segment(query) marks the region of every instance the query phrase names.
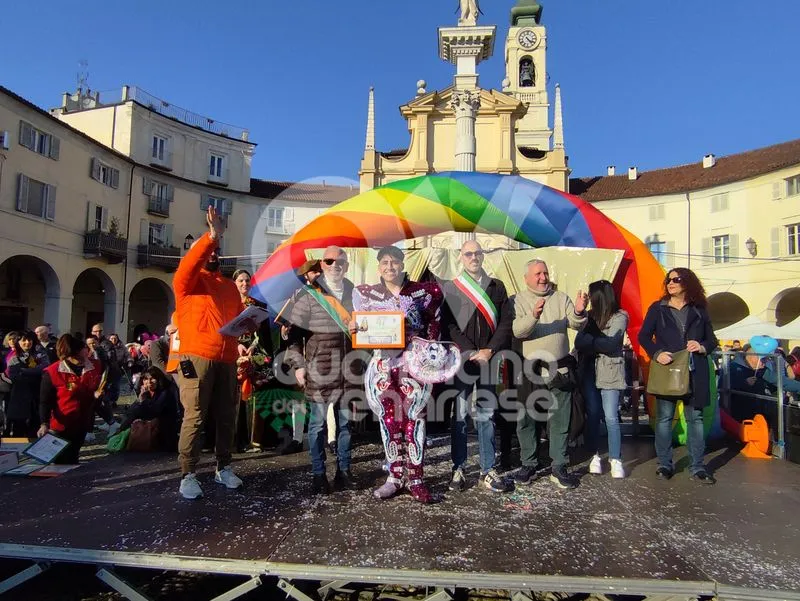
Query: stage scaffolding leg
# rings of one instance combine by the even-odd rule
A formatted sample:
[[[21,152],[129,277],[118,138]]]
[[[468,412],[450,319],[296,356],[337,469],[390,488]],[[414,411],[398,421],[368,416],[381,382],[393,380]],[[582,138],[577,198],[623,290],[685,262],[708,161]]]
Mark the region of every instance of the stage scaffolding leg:
[[[232,601],[253,590],[259,587],[263,584],[260,576],[255,576],[249,580],[221,595],[214,598],[210,601]]]
[[[110,587],[131,601],[151,601],[150,598],[142,594],[135,588],[109,569],[101,568],[95,575]]]
[[[281,578],[278,582],[278,588],[297,601],[316,601],[307,595],[302,591],[298,589],[289,581]]]
[[[38,562],[33,565],[8,578],[0,583],[0,594],[2,594],[37,576],[51,567],[51,562]]]
[[[326,582],[320,586],[317,590],[319,597],[324,600],[332,591],[352,593],[354,590],[342,588],[351,583],[346,580],[335,580]]]

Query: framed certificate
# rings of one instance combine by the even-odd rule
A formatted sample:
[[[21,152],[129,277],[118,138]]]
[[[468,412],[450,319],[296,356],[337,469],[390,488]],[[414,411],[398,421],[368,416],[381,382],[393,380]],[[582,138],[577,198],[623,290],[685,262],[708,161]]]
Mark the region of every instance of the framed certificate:
[[[405,314],[401,312],[382,312],[356,311],[351,315],[360,329],[353,335],[353,348],[398,349],[405,348]]]
[[[52,462],[69,444],[69,442],[50,433],[47,433],[36,441],[23,451],[24,454],[36,460],[46,464]]]

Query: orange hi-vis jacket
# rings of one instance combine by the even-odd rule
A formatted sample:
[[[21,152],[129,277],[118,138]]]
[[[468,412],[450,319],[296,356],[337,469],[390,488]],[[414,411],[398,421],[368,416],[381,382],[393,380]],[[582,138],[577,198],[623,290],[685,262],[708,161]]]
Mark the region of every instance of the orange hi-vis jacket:
[[[244,309],[239,291],[233,281],[218,272],[210,272],[204,268],[217,244],[206,232],[181,259],[172,283],[176,299],[175,321],[180,337],[180,355],[195,355],[209,360],[230,363],[235,363],[238,356],[238,338],[231,336],[224,336],[218,332],[221,327],[235,318]]]

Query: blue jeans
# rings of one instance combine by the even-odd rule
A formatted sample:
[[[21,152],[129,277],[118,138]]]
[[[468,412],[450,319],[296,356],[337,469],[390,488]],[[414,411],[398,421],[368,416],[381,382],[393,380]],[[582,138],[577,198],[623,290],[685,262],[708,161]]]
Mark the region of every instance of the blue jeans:
[[[676,403],[669,400],[658,398],[656,400],[657,410],[655,440],[655,447],[660,467],[664,467],[673,470],[672,455],[672,424]],[[705,448],[703,417],[702,410],[684,404],[684,414],[686,419],[687,433],[687,447],[691,462],[690,471],[692,475],[705,470],[703,461]]]
[[[309,445],[313,475],[325,475],[325,464],[326,458],[325,445],[326,441],[325,430],[327,408],[329,403],[311,402],[308,432]],[[337,470],[346,471],[350,470],[351,452],[351,440],[349,420],[349,408],[338,406],[335,411],[339,433],[337,440]]]
[[[621,459],[621,433],[619,421],[619,408],[620,390],[598,389],[595,384],[595,370],[587,368],[586,372],[583,377],[583,385],[582,390],[584,398],[586,411],[585,440],[587,450],[592,453],[599,453],[600,447],[600,425],[601,419],[605,421],[608,437],[608,443],[609,459]]]
[[[494,467],[496,447],[495,442],[495,426],[493,418],[496,405],[495,390],[494,386],[476,384],[457,380],[459,393],[455,403],[453,419],[451,429],[451,453],[454,469],[463,467],[467,459],[467,424],[465,419],[470,407],[473,389],[477,388],[475,424],[478,435],[480,468],[483,475]]]

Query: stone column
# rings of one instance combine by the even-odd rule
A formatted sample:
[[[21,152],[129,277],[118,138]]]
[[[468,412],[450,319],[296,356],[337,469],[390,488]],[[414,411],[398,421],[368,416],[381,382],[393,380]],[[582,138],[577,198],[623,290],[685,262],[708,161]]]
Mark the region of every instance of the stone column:
[[[478,90],[455,90],[452,95],[451,106],[455,114],[456,130],[455,155],[455,169],[461,171],[476,171],[476,148],[475,125],[477,112],[480,106],[480,94]]]

